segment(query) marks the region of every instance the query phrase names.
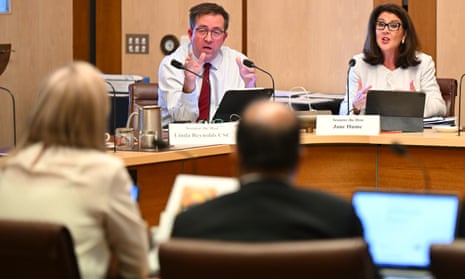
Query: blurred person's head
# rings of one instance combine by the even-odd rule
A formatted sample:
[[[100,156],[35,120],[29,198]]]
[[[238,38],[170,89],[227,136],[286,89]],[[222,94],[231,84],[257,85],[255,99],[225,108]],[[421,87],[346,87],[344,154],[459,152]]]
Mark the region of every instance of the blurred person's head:
[[[237,152],[240,170],[241,174],[254,173],[263,174],[269,176],[284,176],[288,177],[294,174],[297,168],[300,155],[300,133],[299,122],[294,111],[284,104],[272,102],[263,100],[252,103],[244,112],[238,125],[236,137]]]
[[[35,103],[29,121],[29,125],[24,146],[40,142],[46,147],[55,146],[63,146],[86,149],[104,149],[104,137],[107,127],[110,108],[108,93],[106,85],[102,75],[95,67],[85,62],[77,62],[61,68],[52,73],[43,83],[39,92],[38,99]]]
[[[415,66],[420,63],[416,57],[416,51],[418,47],[418,38],[413,23],[405,9],[398,5],[389,3],[375,7],[370,16],[368,24],[368,28],[363,51],[365,55],[365,61],[372,65],[383,64],[386,54],[390,53],[395,55],[396,59],[396,66],[404,68],[411,66]]]
[[[220,49],[226,39],[228,34],[227,31],[229,23],[229,14],[225,11],[223,7],[213,3],[203,3],[190,8],[190,26],[188,33],[190,39],[192,43],[193,52],[196,57],[200,57],[201,53],[206,53],[205,62],[210,62],[217,56]]]

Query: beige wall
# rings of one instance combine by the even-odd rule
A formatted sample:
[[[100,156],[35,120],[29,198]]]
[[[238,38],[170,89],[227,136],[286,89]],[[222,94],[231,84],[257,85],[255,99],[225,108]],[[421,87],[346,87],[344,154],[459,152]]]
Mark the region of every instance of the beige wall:
[[[72,0],[42,0],[38,1],[24,0],[15,0],[11,2],[12,13],[5,15],[0,15],[0,43],[11,43],[14,50],[11,54],[9,63],[5,71],[0,77],[0,85],[9,89],[16,95],[17,136],[21,137],[25,128],[29,111],[36,95],[41,81],[54,69],[72,61]],[[13,146],[12,116],[9,98],[0,92],[0,146]]]
[[[296,86],[302,86],[311,91],[328,92],[344,92],[348,59],[361,50],[368,16],[372,6],[372,0],[248,0],[248,55],[258,65],[272,73],[275,79],[277,88],[286,90]],[[0,15],[0,43],[12,43],[14,51],[11,56],[10,63],[0,79],[0,85],[8,88],[16,94],[17,106],[18,137],[24,131],[28,112],[36,95],[40,82],[51,70],[72,61],[72,0],[43,0],[39,1],[15,0],[12,4],[12,13],[8,15]],[[173,34],[179,37],[186,34],[188,26],[188,8],[201,1],[188,0],[183,1],[159,0],[121,0],[123,9],[122,16],[122,33],[150,33],[150,55],[132,55],[122,54],[123,74],[136,74],[148,76],[156,82],[158,64],[163,56],[159,48],[160,39],[166,34]],[[437,75],[443,77],[452,77],[458,79],[465,71],[465,4],[463,0],[437,1]],[[216,1],[222,5],[231,13],[231,26],[227,43],[231,48],[242,49],[242,1],[236,0]],[[0,92],[0,146],[11,145],[13,140],[9,98]],[[270,82],[267,76],[260,75],[259,86],[269,86]]]
[[[437,71],[437,77],[449,77],[457,79],[460,84],[460,76],[465,73],[465,1],[461,0],[451,0],[443,1],[437,0],[437,57],[436,61]],[[465,98],[462,97],[461,127],[465,124],[465,114],[464,110]],[[458,97],[455,110],[458,116]]]
[[[371,0],[330,0],[326,1],[314,0],[254,0],[248,2],[249,9],[248,14],[248,54],[256,63],[271,72],[275,78],[276,88],[286,90],[296,86],[301,86],[311,91],[320,92],[344,92],[346,80],[347,65],[352,55],[361,51],[368,17],[373,5]],[[265,76],[260,83],[264,86],[270,85]]]

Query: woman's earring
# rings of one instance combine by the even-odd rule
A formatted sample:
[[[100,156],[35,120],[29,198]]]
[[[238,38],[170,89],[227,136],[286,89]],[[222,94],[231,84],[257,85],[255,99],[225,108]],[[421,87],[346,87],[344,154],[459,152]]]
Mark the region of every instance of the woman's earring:
[[[401,42],[403,45],[405,42],[405,38],[403,38]]]

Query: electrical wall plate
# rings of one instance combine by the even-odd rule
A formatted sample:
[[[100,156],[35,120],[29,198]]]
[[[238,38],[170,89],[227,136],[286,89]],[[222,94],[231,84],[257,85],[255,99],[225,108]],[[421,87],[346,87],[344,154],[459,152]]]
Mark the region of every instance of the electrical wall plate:
[[[129,54],[148,54],[149,52],[149,35],[147,34],[126,34],[126,53]]]

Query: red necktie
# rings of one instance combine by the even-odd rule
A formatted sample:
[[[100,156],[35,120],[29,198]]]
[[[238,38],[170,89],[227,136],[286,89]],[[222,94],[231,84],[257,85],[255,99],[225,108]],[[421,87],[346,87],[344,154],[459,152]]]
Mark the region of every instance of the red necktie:
[[[204,70],[202,80],[202,84],[199,99],[198,105],[199,107],[199,116],[197,120],[209,120],[210,100],[210,87],[209,72],[211,64],[209,63],[205,63],[203,67],[204,67]]]

